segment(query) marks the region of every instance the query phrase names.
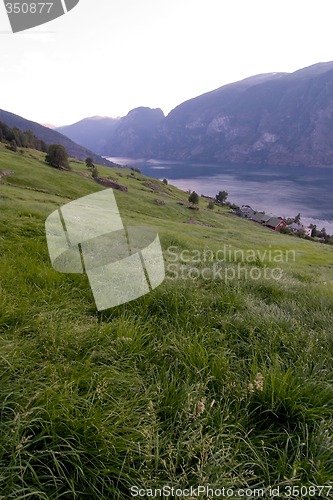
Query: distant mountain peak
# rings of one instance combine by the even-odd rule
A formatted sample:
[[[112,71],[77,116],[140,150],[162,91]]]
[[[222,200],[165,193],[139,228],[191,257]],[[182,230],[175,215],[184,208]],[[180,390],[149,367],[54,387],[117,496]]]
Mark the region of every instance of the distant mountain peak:
[[[52,130],[57,128],[57,126],[52,124],[46,123],[41,123],[42,126],[48,128]]]
[[[156,116],[163,117],[165,116],[163,112],[160,108],[153,108],[142,106],[140,106],[129,111],[126,116],[142,115],[143,116]]]

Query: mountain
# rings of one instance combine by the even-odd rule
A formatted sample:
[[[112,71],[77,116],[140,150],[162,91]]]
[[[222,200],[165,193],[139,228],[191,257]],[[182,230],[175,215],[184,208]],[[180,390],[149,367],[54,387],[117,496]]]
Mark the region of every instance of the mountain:
[[[161,109],[153,109],[146,107],[139,107],[132,110],[124,117],[116,119],[115,118],[99,117],[86,118],[72,125],[57,128],[56,130],[62,133],[78,143],[90,148],[98,154],[114,156],[143,156],[150,155],[152,144],[152,140],[156,133],[158,127],[165,117]]]
[[[4,122],[10,127],[16,127],[22,131],[26,131],[30,130],[34,135],[48,144],[62,144],[66,149],[69,155],[83,161],[88,157],[91,157],[95,163],[107,165],[111,166],[113,164],[86,148],[77,144],[65,136],[56,131],[32,121],[26,119],[22,117],[0,109],[0,121]]]
[[[105,154],[106,150],[106,146],[116,125],[118,124],[119,120],[114,118],[94,116],[96,117],[87,118],[68,126],[55,127],[55,130],[68,137],[75,142],[83,145],[99,154]]]
[[[111,151],[113,156],[136,156],[141,157],[150,156],[152,151],[152,141],[159,127],[163,122],[165,117],[161,109],[153,109],[146,107],[140,107],[130,111],[125,117],[121,118],[112,133],[106,146],[106,155]]]
[[[92,130],[95,126],[101,136],[102,146],[95,138],[91,143],[83,133],[75,135],[76,141],[107,156],[149,157],[162,159],[257,164],[288,165],[333,165],[333,62],[315,64],[292,73],[271,73],[253,76],[232,84],[229,84],[180,104],[165,117],[160,109],[138,108],[130,111],[127,116],[115,122],[107,122],[106,129],[103,122],[91,122]]]
[[[225,86],[183,103],[170,112],[155,135],[151,153],[153,157],[176,160],[222,161],[232,163],[244,163],[294,165],[333,165],[333,62],[318,64],[291,74],[285,73],[274,73],[252,77],[236,83]]]

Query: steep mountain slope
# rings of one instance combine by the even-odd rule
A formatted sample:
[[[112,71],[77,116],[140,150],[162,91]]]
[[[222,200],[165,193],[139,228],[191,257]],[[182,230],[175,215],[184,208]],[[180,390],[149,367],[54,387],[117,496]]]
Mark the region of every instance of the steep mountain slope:
[[[106,154],[112,151],[112,155],[119,156],[125,155],[132,156],[147,156],[151,155],[152,147],[152,140],[161,124],[165,118],[161,108],[153,109],[146,107],[141,107],[131,110],[125,117],[121,118],[109,139],[106,149]]]
[[[226,86],[183,103],[172,111],[164,121],[154,139],[152,155],[156,157],[174,159],[278,164],[291,165],[333,165],[333,63],[323,63],[289,74],[281,73],[259,76]]]
[[[30,130],[34,135],[48,144],[62,144],[68,152],[70,156],[74,157],[80,160],[83,160],[89,156],[97,163],[107,165],[111,165],[111,163],[101,157],[88,149],[77,144],[65,136],[56,131],[32,121],[26,119],[22,117],[0,109],[0,121],[4,122],[10,127],[16,127],[22,131],[26,131]]]
[[[90,149],[98,154],[105,154],[105,147],[116,125],[118,124],[119,120],[114,118],[95,116],[96,117],[86,118],[71,125],[58,127],[55,130],[68,137],[76,143],[81,144]]]

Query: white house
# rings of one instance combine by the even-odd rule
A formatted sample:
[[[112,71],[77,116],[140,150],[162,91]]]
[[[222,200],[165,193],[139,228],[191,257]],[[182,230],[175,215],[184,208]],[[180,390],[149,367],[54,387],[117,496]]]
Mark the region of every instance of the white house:
[[[247,205],[243,205],[240,207],[240,211],[243,217],[250,218],[252,218],[255,213],[256,213],[255,210],[253,210],[251,206]]]
[[[295,233],[302,232],[306,235],[309,236],[311,236],[312,232],[312,228],[304,226],[303,224],[299,223],[293,223],[287,226]]]

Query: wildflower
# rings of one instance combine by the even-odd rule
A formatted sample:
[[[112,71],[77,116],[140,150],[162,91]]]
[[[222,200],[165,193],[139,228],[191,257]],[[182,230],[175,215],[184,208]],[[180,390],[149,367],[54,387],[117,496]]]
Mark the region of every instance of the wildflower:
[[[254,386],[252,382],[251,381],[248,385],[248,390],[250,393],[254,393]]]
[[[261,391],[261,393],[264,389],[264,378],[263,376],[259,371],[256,375],[254,380],[248,384],[248,390],[250,393],[254,393],[256,391],[254,390]]]
[[[254,382],[255,388],[259,391],[263,391],[264,387],[264,379],[263,375],[259,372],[258,372],[255,377]]]
[[[98,398],[103,398],[106,392],[108,383],[106,379],[102,379],[97,383],[96,390],[96,394]]]

